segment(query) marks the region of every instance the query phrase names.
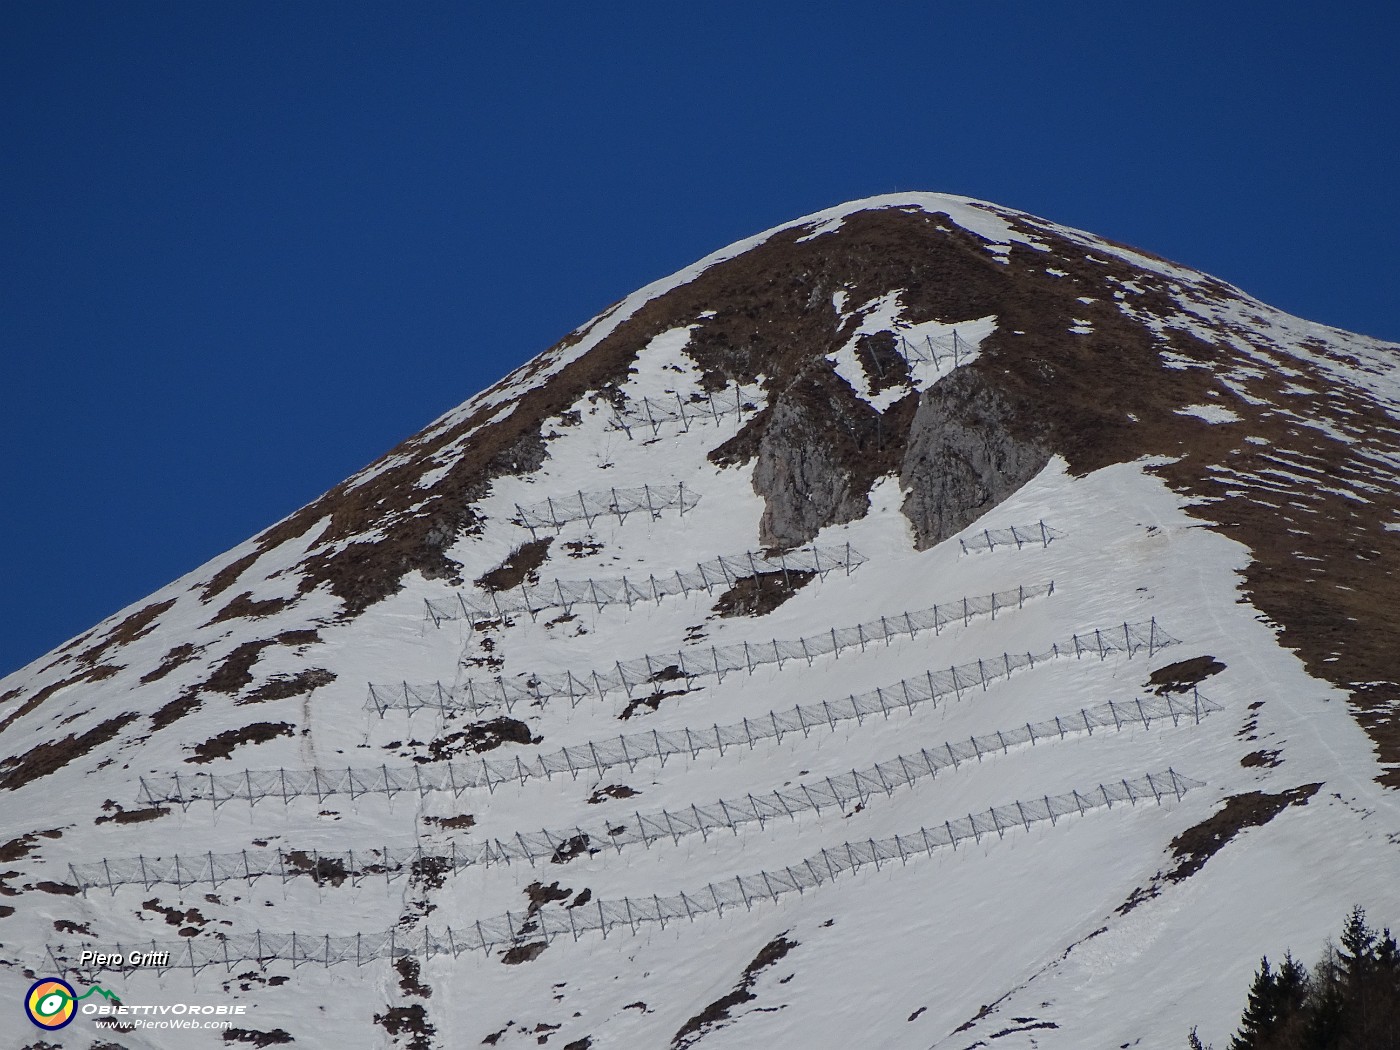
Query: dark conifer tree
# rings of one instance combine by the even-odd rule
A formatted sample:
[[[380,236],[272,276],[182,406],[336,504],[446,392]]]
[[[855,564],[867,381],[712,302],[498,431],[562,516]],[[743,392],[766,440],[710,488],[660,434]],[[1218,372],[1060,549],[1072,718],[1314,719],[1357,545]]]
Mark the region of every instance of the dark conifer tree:
[[[1323,958],[1314,969],[1303,1031],[1303,1046],[1308,1050],[1338,1050],[1346,1022],[1345,979],[1346,969],[1339,952],[1329,943]]]
[[[1377,935],[1366,923],[1364,910],[1359,906],[1355,906],[1345,922],[1341,936],[1341,948],[1339,955],[1342,980],[1349,982],[1364,978],[1374,963],[1373,957],[1377,944]]]
[[[1264,957],[1250,989],[1240,1026],[1229,1045],[1229,1050],[1400,1050],[1400,947],[1388,928],[1378,933],[1367,924],[1364,911],[1356,906],[1343,924],[1339,947],[1329,942],[1323,957],[1310,974],[1289,952],[1276,971]],[[1189,1050],[1207,1050],[1193,1028],[1188,1039]]]
[[[1241,1019],[1240,1028],[1229,1044],[1229,1050],[1260,1050],[1267,1045],[1267,1040],[1277,1026],[1278,1020],[1277,1008],[1279,992],[1277,978],[1266,956],[1263,957],[1248,994],[1246,1007]]]

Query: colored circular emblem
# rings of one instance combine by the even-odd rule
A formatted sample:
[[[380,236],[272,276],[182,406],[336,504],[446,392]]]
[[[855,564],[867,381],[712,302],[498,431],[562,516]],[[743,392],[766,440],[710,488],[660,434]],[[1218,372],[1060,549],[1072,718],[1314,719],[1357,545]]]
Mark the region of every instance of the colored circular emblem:
[[[27,993],[25,1005],[27,1015],[34,1024],[46,1030],[55,1030],[63,1027],[71,1022],[76,1011],[76,994],[71,985],[61,979],[47,978],[36,982]]]

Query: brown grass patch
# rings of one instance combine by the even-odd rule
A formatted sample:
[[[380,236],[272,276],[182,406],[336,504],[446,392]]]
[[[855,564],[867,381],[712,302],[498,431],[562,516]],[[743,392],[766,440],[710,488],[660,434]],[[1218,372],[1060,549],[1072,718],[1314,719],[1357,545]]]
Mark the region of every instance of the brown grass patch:
[[[479,753],[496,749],[507,743],[524,745],[541,742],[542,738],[532,736],[528,724],[513,718],[502,716],[487,721],[471,724],[464,729],[433,740],[429,745],[429,757],[416,759],[421,762],[445,760],[464,753]]]
[[[144,636],[154,629],[154,621],[175,604],[176,599],[172,598],[163,602],[150,604],[128,616],[104,636],[100,642],[78,655],[78,661],[84,663],[93,663],[110,648],[123,646]]]
[[[424,824],[433,825],[445,830],[464,830],[474,826],[476,822],[475,817],[470,814],[464,814],[452,817],[441,817],[425,816],[421,818]]]
[[[268,1031],[263,1031],[240,1028],[229,1028],[222,1033],[223,1041],[227,1043],[246,1043],[258,1048],[263,1048],[275,1045],[282,1045],[294,1042],[294,1038],[286,1031],[279,1028]]]
[[[184,691],[178,696],[161,707],[151,717],[152,730],[157,731],[162,729],[202,706],[196,687]]]
[[[135,712],[127,712],[107,720],[79,735],[69,734],[64,740],[41,744],[19,756],[0,759],[0,789],[16,790],[24,785],[54,772],[113,739],[122,728],[139,717]]]
[[[671,1039],[671,1046],[680,1050],[693,1045],[723,1022],[731,1019],[731,1009],[756,998],[751,989],[761,972],[784,958],[799,943],[788,939],[784,933],[768,943],[744,969],[737,984],[733,990],[710,1004],[686,1021]]]
[[[1296,787],[1277,794],[1254,791],[1227,798],[1221,808],[1209,818],[1175,837],[1169,846],[1178,864],[1165,877],[1170,882],[1180,882],[1199,871],[1209,859],[1244,829],[1265,825],[1290,805],[1305,805],[1320,787],[1320,782]]]
[[[244,704],[265,702],[285,699],[309,693],[334,681],[337,676],[331,671],[319,668],[312,668],[294,675],[275,675],[262,685],[237,702]]]
[[[237,559],[217,572],[204,586],[201,596],[201,601],[206,604],[233,584],[261,555],[261,551],[254,551]]]
[[[401,957],[394,963],[394,967],[400,976],[400,989],[404,994],[427,998],[432,997],[432,989],[421,981],[421,968],[418,960],[408,957]]]
[[[635,797],[641,793],[628,786],[617,784],[612,784],[595,788],[590,797],[585,800],[588,804],[601,804],[607,799],[618,799]]]
[[[295,598],[277,597],[261,600],[253,600],[251,591],[246,591],[239,594],[220,610],[205,626],[211,626],[218,623],[241,618],[262,618],[283,610],[294,604]]]
[[[162,729],[202,706],[201,690],[229,694],[236,693],[253,680],[252,668],[260,657],[263,650],[274,645],[298,646],[321,642],[319,632],[313,629],[288,630],[272,638],[247,642],[238,646],[224,657],[206,680],[199,685],[188,688],[152,715],[152,730]],[[274,693],[278,687],[272,686]]]
[[[480,587],[490,592],[510,590],[526,582],[538,583],[537,571],[547,558],[554,537],[545,537],[540,539],[525,542],[515,549],[500,566],[484,574],[475,581]]]
[[[561,888],[556,880],[547,886],[536,880],[525,887],[524,892],[529,902],[526,915],[527,919],[535,915],[544,906],[550,903],[566,900],[573,896],[572,888]]]
[[[107,815],[98,816],[94,822],[97,826],[109,822],[123,825],[146,822],[171,813],[170,807],[149,806],[133,810],[126,810],[114,800],[108,799],[103,803],[102,808]]]
[[[54,839],[62,837],[58,828],[43,832],[28,833],[0,845],[0,863],[11,863],[19,860],[28,855],[39,845],[39,837]]]
[[[714,608],[720,617],[761,616],[781,606],[817,575],[814,571],[790,571],[784,572],[761,573],[740,579],[717,599]]]
[[[502,963],[508,965],[517,965],[532,961],[540,955],[548,946],[547,941],[539,941],[514,946],[504,951],[501,956]]]
[[[292,869],[309,875],[317,885],[327,883],[338,888],[351,874],[339,858],[314,855],[298,849],[285,854],[285,863]]]
[[[193,644],[183,643],[170,649],[164,656],[160,665],[140,678],[141,684],[149,684],[165,677],[195,656],[199,650]]]
[[[47,700],[60,691],[70,686],[86,682],[100,682],[117,674],[123,667],[118,665],[104,664],[91,667],[39,689],[23,703],[0,722],[0,733],[24,716],[36,709]],[[12,696],[21,695],[21,690],[13,690]]]
[[[205,763],[230,756],[234,748],[246,744],[259,744],[276,738],[294,735],[295,726],[285,722],[276,723],[260,722],[222,732],[194,747],[194,755],[184,760],[188,763]]]
[[[1185,692],[1197,686],[1208,677],[1215,675],[1226,668],[1225,664],[1210,656],[1204,655],[1166,665],[1153,672],[1148,679],[1148,687],[1154,687],[1158,695]]]

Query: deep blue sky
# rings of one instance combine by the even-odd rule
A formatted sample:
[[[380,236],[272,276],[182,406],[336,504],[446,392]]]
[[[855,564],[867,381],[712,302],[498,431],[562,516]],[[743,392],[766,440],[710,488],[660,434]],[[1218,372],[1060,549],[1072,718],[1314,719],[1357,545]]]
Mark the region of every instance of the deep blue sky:
[[[10,671],[298,507],[624,294],[740,236],[843,200],[901,189],[941,189],[998,201],[1153,250],[1220,275],[1272,303],[1314,319],[1400,341],[1397,23],[1394,3],[1172,3],[936,3],[485,4],[9,0],[0,6],[0,559],[0,673]]]

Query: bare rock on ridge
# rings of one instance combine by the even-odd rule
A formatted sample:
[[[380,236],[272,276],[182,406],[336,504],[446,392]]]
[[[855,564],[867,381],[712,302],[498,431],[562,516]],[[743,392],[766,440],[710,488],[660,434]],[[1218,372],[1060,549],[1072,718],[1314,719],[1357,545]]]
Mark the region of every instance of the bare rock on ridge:
[[[965,528],[1033,478],[1048,463],[1050,451],[1035,441],[1016,437],[1008,423],[1011,410],[1005,399],[973,369],[960,369],[923,393],[908,434],[900,475],[900,485],[907,493],[902,509],[913,527],[917,549],[927,549]]]

